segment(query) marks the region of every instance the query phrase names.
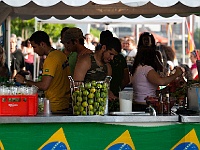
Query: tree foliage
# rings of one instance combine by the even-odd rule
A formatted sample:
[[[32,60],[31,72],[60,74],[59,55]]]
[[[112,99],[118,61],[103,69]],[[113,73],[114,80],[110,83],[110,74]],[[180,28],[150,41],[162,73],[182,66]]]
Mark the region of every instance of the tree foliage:
[[[54,42],[57,42],[60,38],[60,33],[62,29],[62,28],[67,26],[68,27],[73,27],[76,25],[72,24],[53,24],[45,23],[44,25],[43,23],[41,30],[45,31],[51,38]]]
[[[23,20],[19,18],[14,18],[16,19],[12,19],[11,24],[11,33],[17,34],[15,35],[18,37],[22,37],[22,39],[26,39],[30,37],[35,30],[35,20],[34,18],[29,20]],[[46,23],[42,24],[38,23],[37,28],[37,30],[41,30],[46,32],[49,35],[53,42],[57,42],[60,38],[60,33],[63,27],[75,27],[75,24],[54,24]],[[94,36],[99,38],[100,32],[100,31],[92,27],[90,31]]]
[[[14,18],[16,19],[12,19],[11,24],[11,33],[16,34],[16,36],[23,37],[21,38],[26,39],[33,33],[35,29],[34,28],[34,19],[27,20],[23,20],[19,18]]]

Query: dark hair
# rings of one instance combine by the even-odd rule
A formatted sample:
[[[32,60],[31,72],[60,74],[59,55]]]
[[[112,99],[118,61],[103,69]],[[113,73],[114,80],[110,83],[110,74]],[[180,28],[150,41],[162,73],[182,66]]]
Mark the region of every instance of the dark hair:
[[[106,45],[106,49],[109,50],[107,49],[111,50],[113,48],[116,52],[120,53],[121,51],[121,43],[119,39],[115,37],[110,37],[112,38],[109,38],[106,40],[104,45]]]
[[[138,43],[138,50],[139,48],[139,47],[144,45],[143,40],[144,37],[146,36],[150,37],[152,45],[151,46],[156,48],[155,38],[154,38],[153,34],[152,34],[149,32],[143,32],[140,36]]]
[[[61,33],[61,37],[64,33],[64,32],[68,30],[69,28],[70,27],[65,27],[63,29],[62,27]]]
[[[135,72],[138,66],[141,65],[143,66],[146,65],[153,67],[155,70],[156,72],[157,70],[157,66],[155,60],[156,56],[156,52],[154,47],[148,46],[140,46],[137,52],[136,56],[134,60],[133,67],[131,72],[132,76]]]
[[[84,40],[85,39],[81,38],[79,39],[78,39],[80,44],[83,45],[84,45]],[[72,43],[75,44],[75,39],[71,39]]]
[[[196,50],[194,50],[190,53],[194,55],[194,57],[198,57],[197,56]]]
[[[185,69],[185,78],[189,80],[193,80],[192,73],[192,72],[188,65],[186,64],[180,64],[180,68],[181,67]]]
[[[29,38],[27,39],[26,39],[24,44],[26,45],[23,45],[27,47],[28,46],[28,42],[30,42]]]
[[[109,38],[113,37],[113,35],[111,31],[107,30],[103,31],[100,33],[100,44],[105,45],[106,40]]]
[[[46,46],[51,46],[51,45],[50,41],[49,36],[46,32],[42,31],[38,31],[34,32],[31,36],[29,40],[32,41],[34,41],[36,45],[37,43],[38,45],[42,42],[46,43],[48,45]]]
[[[95,48],[95,51],[97,51],[101,49],[102,47],[103,46],[99,43],[98,42]]]
[[[172,47],[164,45],[161,44],[160,46],[160,50],[162,54],[165,53],[166,55],[166,59],[173,62],[175,58],[175,52],[172,48]]]

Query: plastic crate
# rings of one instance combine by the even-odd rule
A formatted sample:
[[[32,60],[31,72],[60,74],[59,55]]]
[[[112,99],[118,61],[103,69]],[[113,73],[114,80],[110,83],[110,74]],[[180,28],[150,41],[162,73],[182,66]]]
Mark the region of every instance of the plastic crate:
[[[32,95],[0,95],[0,116],[33,116],[37,114],[38,110],[38,94],[34,94]]]

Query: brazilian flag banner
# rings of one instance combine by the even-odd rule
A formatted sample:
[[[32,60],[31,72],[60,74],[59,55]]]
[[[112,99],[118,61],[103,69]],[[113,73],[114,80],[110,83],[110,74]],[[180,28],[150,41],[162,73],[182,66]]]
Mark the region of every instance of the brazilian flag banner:
[[[117,125],[98,123],[48,123],[46,124],[43,123],[39,124],[0,124],[0,150],[67,150],[185,150],[200,150],[199,140],[200,136],[200,123],[189,123],[177,124],[162,126],[149,126],[151,127],[143,126],[137,126]]]

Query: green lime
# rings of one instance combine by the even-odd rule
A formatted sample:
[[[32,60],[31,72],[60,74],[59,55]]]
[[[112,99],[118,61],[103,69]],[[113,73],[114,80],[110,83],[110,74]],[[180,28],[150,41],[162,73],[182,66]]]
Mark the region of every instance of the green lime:
[[[77,98],[78,102],[82,102],[82,97],[78,96]]]
[[[83,95],[87,96],[89,93],[87,90],[84,90],[83,93]]]
[[[93,110],[93,105],[88,105],[88,108],[90,111]]]
[[[96,90],[93,86],[90,90],[90,93],[95,93]]]
[[[76,102],[76,105],[79,106],[81,105],[81,102]]]
[[[101,92],[101,97],[103,98],[107,97],[107,94],[105,92]]]
[[[94,115],[94,112],[92,111],[88,111],[89,116],[90,115]]]
[[[95,100],[99,103],[101,102],[101,98],[100,97]]]
[[[85,86],[86,89],[90,89],[91,87],[91,83],[90,82],[86,82],[85,85]]]
[[[80,112],[79,111],[75,111],[74,114],[76,115],[80,115]]]
[[[94,99],[88,99],[88,104],[93,104],[94,103]]]
[[[87,101],[88,97],[87,99],[87,96],[85,96],[81,99],[83,99],[83,101]]]
[[[97,88],[102,88],[102,87],[101,83],[97,83]]]
[[[94,98],[94,93],[90,93],[88,96],[88,98]]]
[[[97,108],[99,107],[99,103],[98,102],[94,102],[94,107]]]
[[[97,83],[96,85],[96,81],[93,80],[91,83],[92,86],[95,87],[96,87]]]
[[[102,84],[102,88],[107,89],[108,88],[108,84],[105,82]]]
[[[87,115],[86,111],[82,111],[81,115]]]
[[[95,92],[95,97],[98,98],[100,97],[100,92]]]
[[[84,107],[83,106],[79,106],[78,108],[81,113],[84,109]]]
[[[78,106],[74,105],[76,106],[73,107],[75,112],[76,111],[78,110]]]
[[[88,104],[85,100],[82,104],[83,107],[87,107],[88,105]]]

